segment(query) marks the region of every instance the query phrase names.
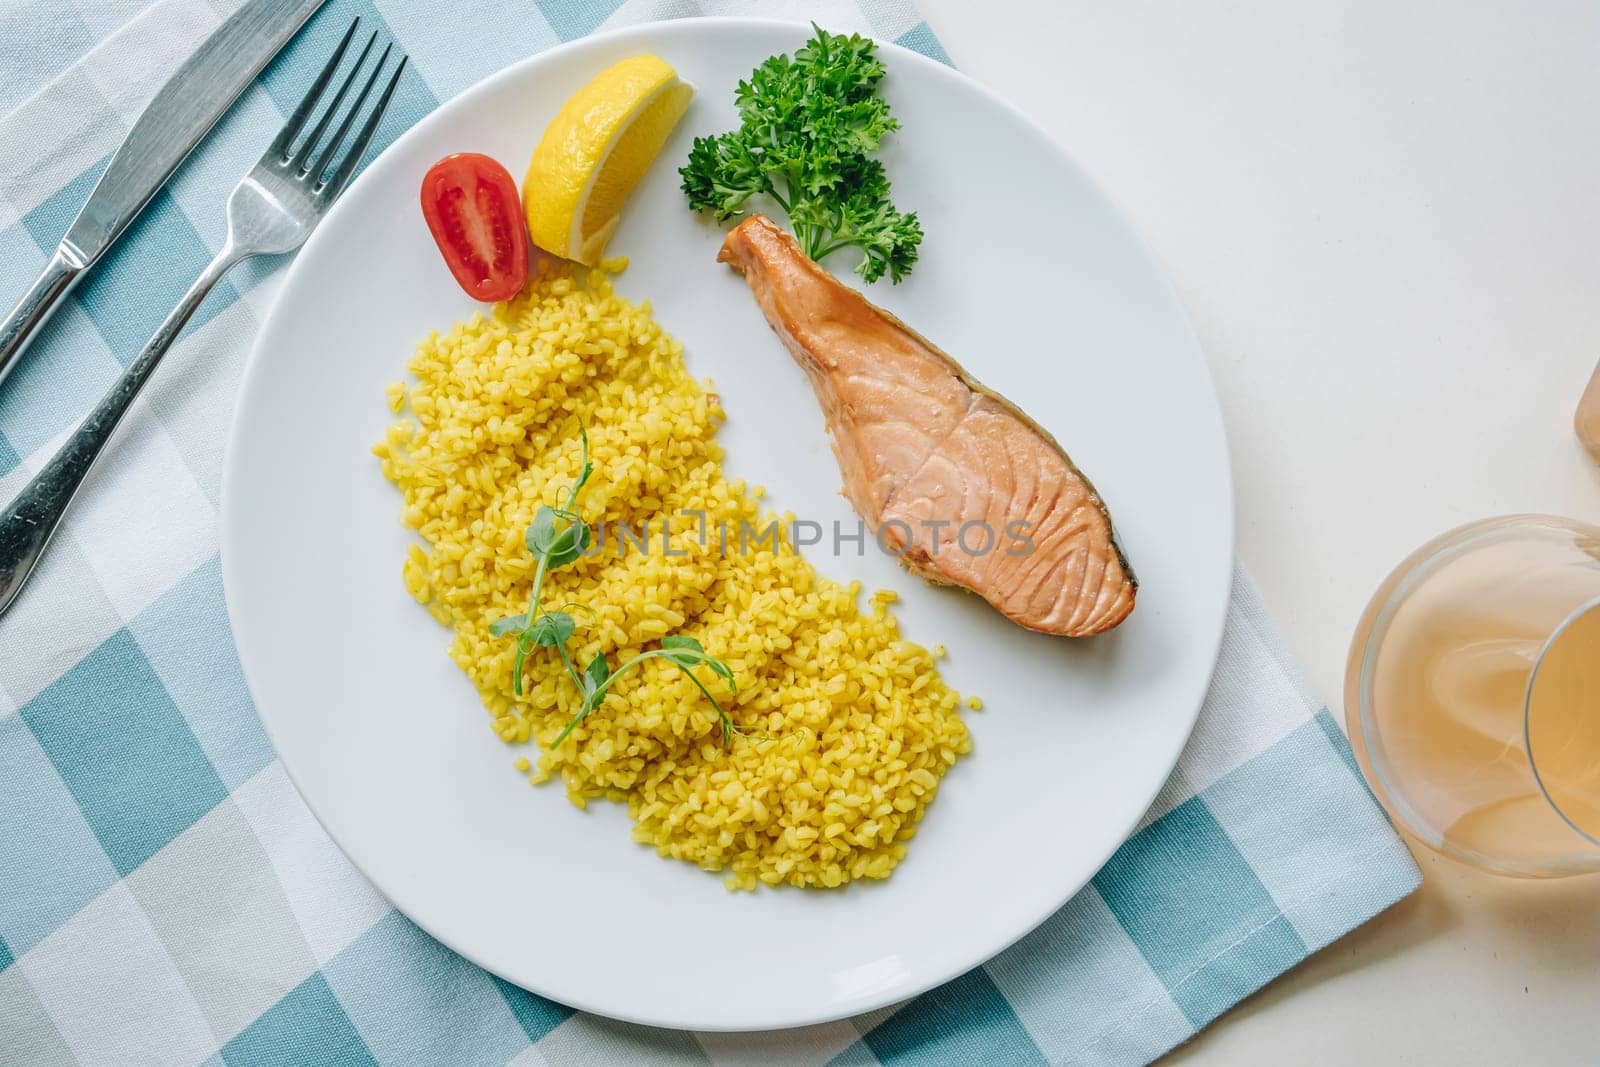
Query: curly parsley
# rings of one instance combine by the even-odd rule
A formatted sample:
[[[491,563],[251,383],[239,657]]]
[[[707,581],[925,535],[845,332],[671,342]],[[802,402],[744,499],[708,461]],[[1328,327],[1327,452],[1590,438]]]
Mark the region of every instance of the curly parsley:
[[[741,213],[749,199],[763,193],[783,209],[804,252],[815,261],[848,247],[862,254],[854,269],[869,283],[887,274],[898,283],[914,265],[923,233],[915,212],[899,212],[889,200],[890,186],[882,164],[870,156],[898,124],[876,91],[885,71],[867,37],[831,34],[813,25],[815,36],[791,58],[785,53],[768,58],[735,90],[741,121],[739,128],[716,136],[697,138],[680,173],[692,209],[713,211],[719,222]]]

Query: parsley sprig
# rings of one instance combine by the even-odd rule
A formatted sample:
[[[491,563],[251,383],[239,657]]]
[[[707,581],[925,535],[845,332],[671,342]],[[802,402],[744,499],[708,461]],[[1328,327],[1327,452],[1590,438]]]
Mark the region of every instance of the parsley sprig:
[[[495,637],[515,636],[517,644],[513,668],[513,692],[522,696],[525,664],[536,647],[553,647],[582,697],[580,708],[549,747],[558,748],[581,722],[602,703],[617,680],[650,659],[662,659],[677,667],[702,693],[718,714],[724,748],[739,730],[693,669],[702,664],[727,683],[730,693],[737,696],[737,686],[730,667],[708,654],[697,639],[684,635],[667,635],[660,640],[660,648],[644,651],[613,669],[603,651],[598,652],[580,672],[566,648],[578,624],[569,610],[540,611],[544,583],[550,572],[570,565],[586,553],[593,543],[593,530],[575,509],[579,494],[594,472],[586,429],[579,426],[582,449],[579,475],[568,490],[563,507],[540,506],[525,533],[525,544],[537,562],[527,612],[494,621],[488,631]]]
[[[852,246],[863,256],[854,268],[867,283],[887,273],[897,283],[912,269],[923,234],[916,214],[899,212],[889,199],[890,185],[882,164],[871,156],[898,123],[876,91],[885,71],[870,40],[858,35],[834,35],[813,25],[815,36],[792,57],[782,53],[765,60],[736,91],[741,127],[716,136],[697,138],[680,173],[692,209],[713,211],[719,222],[740,214],[749,199],[763,193],[783,209],[804,252],[815,261]]]

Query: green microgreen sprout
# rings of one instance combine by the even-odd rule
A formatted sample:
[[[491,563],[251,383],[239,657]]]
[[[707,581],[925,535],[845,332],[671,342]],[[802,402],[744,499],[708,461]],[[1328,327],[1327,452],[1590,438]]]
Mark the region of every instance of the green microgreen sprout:
[[[722,746],[727,748],[733,735],[740,732],[719,702],[693,670],[703,665],[725,681],[732,695],[738,692],[732,669],[708,653],[697,639],[684,635],[667,635],[660,640],[658,648],[644,651],[613,669],[602,650],[580,671],[566,648],[578,625],[568,607],[588,612],[587,606],[567,604],[563,610],[541,612],[540,605],[545,580],[550,572],[571,565],[593,545],[593,531],[576,510],[579,494],[593,473],[586,428],[579,426],[582,447],[580,471],[559,508],[541,504],[525,534],[525,544],[537,562],[527,612],[494,621],[488,629],[493,637],[515,637],[516,645],[512,682],[515,695],[523,696],[525,663],[536,647],[554,648],[567,674],[583,697],[579,709],[548,748],[557,749],[583,720],[603,703],[612,686],[627,673],[650,659],[662,659],[678,668],[701,692],[720,718]]]

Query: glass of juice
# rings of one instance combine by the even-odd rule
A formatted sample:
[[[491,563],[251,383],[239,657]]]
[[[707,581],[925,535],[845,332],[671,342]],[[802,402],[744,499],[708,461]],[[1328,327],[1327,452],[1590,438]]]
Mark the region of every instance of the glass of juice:
[[[1585,446],[1596,459],[1600,461],[1600,364],[1596,369],[1586,390],[1581,398],[1574,424],[1578,436]]]
[[[1346,675],[1347,722],[1354,751],[1375,793],[1397,823],[1422,842],[1448,856],[1498,874],[1545,878],[1600,871],[1600,528],[1550,516],[1524,515],[1482,521],[1453,531],[1424,546],[1401,564],[1375,593],[1355,634]]]

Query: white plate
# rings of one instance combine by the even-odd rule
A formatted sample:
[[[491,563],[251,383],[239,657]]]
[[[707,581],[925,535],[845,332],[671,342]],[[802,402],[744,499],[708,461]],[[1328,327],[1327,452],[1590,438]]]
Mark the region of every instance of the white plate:
[[[1115,633],[1080,642],[1028,634],[963,592],[928,588],[881,555],[808,551],[821,572],[899,591],[907,636],[949,646],[948,681],[985,697],[987,710],[968,714],[975,750],[949,774],[903,864],[888,882],[834,891],[727,892],[716,877],[633,844],[620,806],[571,807],[559,785],[532,790],[513,769],[471,686],[445,656],[448,637],[403,591],[399,570],[410,536],[397,521],[398,499],[367,450],[391,420],[383,399],[420,337],[475,311],[448,276],[419,215],[416,191],[425,168],[450,151],[486,151],[517,173],[559,101],[615,59],[655,51],[699,87],[691,109],[632,199],[611,250],[634,260],[618,287],[653,303],[658,320],[684,343],[692,372],[715,379],[730,417],[722,433],[731,472],[769,487],[775,505],[824,522],[853,522],[811,393],[737,276],[713,261],[722,230],[688,212],[675,175],[693,136],[734,126],[733,85],[764,57],[802,44],[807,27],[728,18],[653,24],[588,39],[517,64],[464,93],[418,124],[366,171],[298,256],[249,364],[226,463],[222,542],[229,609],[246,675],[267,729],[296,785],[334,838],[395,905],[443,943],[508,980],[576,1007],[636,1022],[699,1029],[772,1029],[844,1017],[905,999],[981,963],[1035,926],[1081,888],[1133,828],[1173,766],[1203,700],[1219,641],[1231,572],[1232,498],[1222,423],[1203,357],[1174,293],[1132,229],[1075,164],[1020,114],[952,70],[888,44],[886,92],[904,126],[884,155],[899,204],[920,211],[928,236],[909,282],[871,286],[870,297],[914,325],[1056,434],[1105,495],[1143,586],[1133,617]]]

